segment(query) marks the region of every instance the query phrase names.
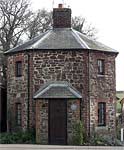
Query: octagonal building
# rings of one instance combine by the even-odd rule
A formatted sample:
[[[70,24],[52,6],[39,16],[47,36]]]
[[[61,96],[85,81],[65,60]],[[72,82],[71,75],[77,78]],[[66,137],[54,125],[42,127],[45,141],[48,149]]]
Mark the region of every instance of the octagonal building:
[[[89,38],[81,33],[71,28],[71,9],[62,7],[59,4],[59,7],[53,9],[53,28],[42,34],[21,45],[9,50],[6,52],[7,62],[7,97],[8,119],[7,118],[8,126],[8,131],[13,131],[15,132],[20,130],[25,131],[28,129],[35,129],[36,133],[36,142],[43,144],[71,144],[73,140],[74,125],[81,120],[85,129],[85,133],[88,139],[95,134],[106,135],[113,137],[116,137],[115,114],[116,112],[115,107],[116,101],[115,68],[115,59],[117,55],[117,51]]]

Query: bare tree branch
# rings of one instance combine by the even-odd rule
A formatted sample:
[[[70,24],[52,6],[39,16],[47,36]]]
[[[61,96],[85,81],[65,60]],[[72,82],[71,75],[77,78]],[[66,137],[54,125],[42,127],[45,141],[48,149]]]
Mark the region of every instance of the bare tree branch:
[[[72,18],[72,27],[76,30],[84,34],[93,39],[96,39],[97,29],[91,25],[92,24],[87,23],[86,19],[80,16],[76,16]]]
[[[29,1],[25,0],[0,0],[0,48],[4,50],[5,51],[17,45],[20,41],[23,34],[26,34],[28,37],[30,39],[48,30],[52,25],[52,12],[49,12],[44,9],[39,10],[34,13],[31,12],[29,8]],[[90,37],[95,38],[96,32],[97,34],[96,29],[87,23],[86,19],[80,16],[77,16],[72,18],[72,27],[77,30]]]
[[[28,27],[27,20],[32,14],[30,10],[29,9],[29,2],[26,0],[0,0],[0,45],[2,45],[2,49],[5,51],[13,47],[14,46],[16,46],[21,36],[25,31]]]
[[[33,18],[32,16],[31,20],[28,20],[29,28],[27,30],[27,34],[29,39],[30,39],[40,34],[41,33],[45,32],[46,31],[51,27],[52,19],[52,14],[51,12],[47,12],[45,9],[41,9],[34,13]]]
[[[34,13],[33,18],[32,16],[31,20],[28,20],[29,28],[27,28],[27,30],[26,34],[27,34],[29,39],[30,39],[46,31],[51,27],[52,23],[52,12],[48,12],[44,9],[41,9]],[[76,30],[83,33],[84,34],[94,39],[96,39],[96,35],[97,31],[92,25],[87,23],[86,19],[80,16],[77,16],[72,18],[72,27]]]

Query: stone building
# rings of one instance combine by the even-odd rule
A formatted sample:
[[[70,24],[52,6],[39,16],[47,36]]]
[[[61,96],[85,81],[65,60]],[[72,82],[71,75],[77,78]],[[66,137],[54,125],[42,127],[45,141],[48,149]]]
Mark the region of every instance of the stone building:
[[[6,132],[7,128],[7,121],[6,123],[7,115],[7,99],[6,94],[7,96],[6,89],[7,91],[6,87],[6,83],[5,74],[4,75],[5,71],[4,69],[5,69],[4,65],[5,67],[4,60],[4,54],[0,49],[0,132]]]
[[[73,136],[73,125],[80,120],[83,122],[87,137],[91,137],[94,133],[103,134],[115,137],[115,115],[116,113],[115,108],[116,100],[115,77],[115,59],[117,55],[117,51],[87,37],[81,33],[71,28],[71,9],[62,7],[60,4],[59,7],[53,9],[53,29],[52,29],[25,43],[6,52],[8,69],[7,70],[7,81],[8,115],[8,130],[15,131],[19,130],[36,129],[36,139],[37,143],[48,144],[70,144]]]

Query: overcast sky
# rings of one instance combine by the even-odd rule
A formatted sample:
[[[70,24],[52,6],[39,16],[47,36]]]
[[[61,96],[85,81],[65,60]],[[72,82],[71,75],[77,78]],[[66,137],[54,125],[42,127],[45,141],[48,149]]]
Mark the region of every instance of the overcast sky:
[[[116,89],[119,90],[124,90],[124,0],[36,0],[31,0],[32,2],[33,9],[35,10],[44,8],[48,10],[48,11],[53,9],[53,6],[57,8],[57,4],[62,2],[64,1],[64,2],[67,8],[69,5],[72,10],[72,16],[82,16],[86,18],[89,23],[90,23],[97,28],[98,32],[97,36],[99,41],[108,46],[115,49],[119,52],[119,54],[116,59]],[[54,5],[53,4],[54,1]]]

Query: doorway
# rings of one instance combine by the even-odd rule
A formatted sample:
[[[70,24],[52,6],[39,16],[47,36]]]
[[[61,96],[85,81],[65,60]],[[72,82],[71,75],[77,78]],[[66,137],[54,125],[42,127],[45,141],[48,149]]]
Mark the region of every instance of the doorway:
[[[67,143],[67,101],[64,99],[57,99],[53,100],[49,100],[49,144],[56,145],[66,145]]]

